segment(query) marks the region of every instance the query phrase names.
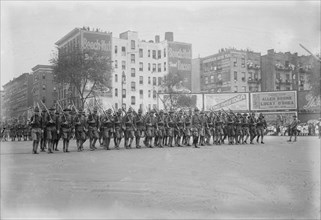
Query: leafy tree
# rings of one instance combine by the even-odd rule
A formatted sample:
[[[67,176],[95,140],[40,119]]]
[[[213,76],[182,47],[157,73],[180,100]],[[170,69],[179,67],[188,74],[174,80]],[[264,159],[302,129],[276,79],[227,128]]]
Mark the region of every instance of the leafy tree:
[[[83,50],[78,47],[76,47],[68,51],[59,50],[50,61],[53,66],[53,72],[56,83],[68,84],[74,87],[77,92],[81,101],[83,108],[85,102],[88,97],[96,92],[106,90],[110,90],[111,80],[112,67],[111,62],[111,57],[107,56],[106,52],[102,51],[92,50]]]

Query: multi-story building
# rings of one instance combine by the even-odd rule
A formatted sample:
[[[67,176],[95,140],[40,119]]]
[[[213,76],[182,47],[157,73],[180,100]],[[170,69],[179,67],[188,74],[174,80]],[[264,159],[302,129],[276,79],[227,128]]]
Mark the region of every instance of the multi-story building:
[[[201,91],[204,92],[214,93],[225,92],[242,92],[261,91],[261,75],[260,60],[261,54],[259,53],[246,50],[226,49],[222,49],[216,54],[205,57],[200,60]]]
[[[33,74],[33,87],[32,91],[33,99],[33,105],[40,104],[40,106],[41,100],[48,108],[55,104],[57,99],[57,89],[54,80],[52,70],[52,66],[48,65],[36,65],[36,66],[32,68]]]
[[[0,119],[2,122],[5,118],[5,113],[4,115],[5,111],[4,102],[4,98],[5,94],[3,90],[0,90],[0,109],[1,107],[0,112]]]
[[[192,93],[198,93],[201,91],[200,84],[201,86],[200,77],[200,72],[201,68],[200,66],[201,62],[201,58],[196,58],[192,60],[192,90],[191,88]]]
[[[267,54],[262,56],[261,62],[262,70],[262,91],[268,91],[291,90],[299,90],[297,91],[305,90],[309,90],[310,88],[308,81],[309,76],[312,72],[313,58],[312,56],[300,56],[296,53],[292,54],[289,52],[284,53],[280,52],[276,53],[273,49],[267,51]]]
[[[29,107],[32,107],[33,103],[32,97],[33,75],[28,73],[23,73],[23,74],[16,78],[15,78],[3,86],[5,94],[3,103],[5,108],[4,112],[4,116],[8,119],[13,118],[17,118],[21,116],[22,116],[26,117],[27,111]]]
[[[163,90],[162,83],[168,73],[179,74],[182,76],[183,80],[182,84],[185,89],[191,90],[191,75],[192,67],[191,63],[192,53],[192,48],[191,44],[178,42],[174,41],[174,36],[172,32],[166,32],[164,41],[160,41],[160,36],[156,35],[154,40],[147,41],[138,39],[138,33],[134,31],[127,31],[119,35],[119,38],[112,37],[111,33],[96,31],[91,31],[86,28],[76,28],[56,43],[59,48],[66,48],[66,46],[81,45],[82,48],[97,50],[103,48],[108,52],[111,57],[113,65],[113,70],[111,78],[111,85],[109,85],[109,91],[99,96],[105,107],[109,108],[113,107],[117,109],[122,106],[131,106],[135,109],[142,108],[152,108],[157,106],[157,93]],[[64,95],[58,98],[66,98]],[[77,97],[77,94],[72,95]]]

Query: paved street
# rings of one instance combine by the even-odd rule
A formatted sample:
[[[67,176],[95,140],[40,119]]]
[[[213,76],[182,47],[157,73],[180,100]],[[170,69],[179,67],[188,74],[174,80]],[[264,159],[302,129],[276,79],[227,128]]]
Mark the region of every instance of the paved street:
[[[295,143],[286,142],[287,137],[266,137],[264,145],[234,145],[208,146],[197,149],[189,147],[180,148],[148,149],[114,150],[106,151],[100,148],[96,151],[88,151],[88,141],[85,145],[86,151],[77,153],[75,143],[71,144],[71,153],[58,152],[53,154],[41,153],[37,155],[31,154],[31,142],[1,142],[1,218],[74,218],[78,219],[121,218],[191,218],[195,219],[206,218],[252,218],[313,219],[320,218],[320,140],[316,137],[299,137],[299,141]],[[62,149],[62,141],[58,146]]]

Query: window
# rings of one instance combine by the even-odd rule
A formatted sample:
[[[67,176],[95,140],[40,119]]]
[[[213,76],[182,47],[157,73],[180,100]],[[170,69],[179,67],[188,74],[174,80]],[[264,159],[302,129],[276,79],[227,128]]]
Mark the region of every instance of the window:
[[[161,85],[162,83],[162,77],[158,77],[158,85]]]
[[[135,63],[135,54],[131,54],[131,63]]]
[[[118,90],[119,89],[115,88],[115,97],[118,97]]]
[[[44,84],[42,87],[43,91],[47,90],[46,89],[46,86]]]
[[[257,80],[258,80],[258,74],[256,72],[254,75],[254,79]]]
[[[125,70],[126,68],[126,61],[122,61],[122,70]]]
[[[135,82],[131,82],[131,91],[135,91],[136,89],[136,83]]]
[[[139,57],[142,58],[143,58],[143,49],[139,49]]]
[[[131,49],[135,49],[135,41],[133,40],[131,40]]]
[[[126,56],[126,48],[124,47],[122,47],[122,56]]]
[[[118,52],[118,46],[115,46],[115,54],[119,53]]]
[[[210,82],[213,83],[214,83],[214,75],[211,75],[210,78]]]
[[[164,62],[164,71],[166,71],[166,62]]]
[[[131,77],[135,77],[135,68],[131,68]]]
[[[242,81],[245,82],[246,80],[245,72],[242,72]]]
[[[237,58],[234,58],[234,67],[237,67]]]
[[[157,64],[153,63],[153,70],[151,71],[156,72],[156,65]]]
[[[151,65],[152,64],[148,63],[148,71],[152,70],[151,69]]]
[[[291,90],[291,88],[290,87],[286,87],[286,90]]]
[[[164,57],[166,57],[166,48],[164,48]]]
[[[123,89],[122,92],[122,98],[126,98],[126,89]]]
[[[151,55],[150,50],[148,50],[148,57],[152,56]]]
[[[208,84],[208,77],[206,75],[205,80],[205,84]]]
[[[155,59],[156,59],[156,50],[153,50],[152,53],[152,58]]]
[[[234,92],[237,92],[238,90],[238,86],[234,86]]]
[[[151,77],[148,77],[148,84],[151,84]]]
[[[237,81],[237,71],[234,71],[234,80]]]
[[[155,94],[157,94],[156,90],[153,90],[153,97],[155,100],[157,95]]]
[[[242,89],[245,93],[246,91],[246,86],[242,86]]]
[[[161,50],[158,50],[158,59],[162,58],[161,57]]]
[[[139,71],[143,71],[143,62],[140,62],[139,65]]]
[[[241,59],[241,66],[244,67],[245,67],[245,58],[243,56]]]
[[[119,61],[115,60],[115,68],[118,68],[118,62]]]
[[[124,74],[122,74],[122,84],[126,84],[126,75]]]
[[[131,96],[131,105],[135,105],[135,96]]]
[[[156,85],[156,77],[153,77],[153,85]]]
[[[161,64],[159,62],[158,67],[158,72],[161,72]]]
[[[141,90],[139,91],[140,97],[140,99],[143,99],[143,90]]]
[[[151,95],[151,90],[148,90],[148,96],[150,99]]]
[[[45,77],[45,73],[43,73],[42,78],[44,81]]]
[[[143,76],[139,76],[139,84],[142,85],[143,85]]]
[[[220,72],[217,76],[219,81],[223,80],[222,79],[222,76]]]

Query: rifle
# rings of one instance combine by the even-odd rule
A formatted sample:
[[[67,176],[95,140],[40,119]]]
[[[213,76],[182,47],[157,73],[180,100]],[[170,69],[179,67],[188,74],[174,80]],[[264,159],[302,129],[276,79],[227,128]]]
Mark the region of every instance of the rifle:
[[[237,117],[235,113],[229,108],[230,112],[236,117]]]
[[[74,104],[73,100],[72,102],[73,106],[77,114],[79,113],[78,110]]]
[[[61,110],[64,116],[66,117],[66,116],[63,110],[61,104],[60,106],[59,101],[57,101],[57,103]]]
[[[44,106],[51,120],[53,121],[53,119],[52,119],[50,114],[49,111],[46,106],[42,101],[43,100],[40,100],[42,105]]]

